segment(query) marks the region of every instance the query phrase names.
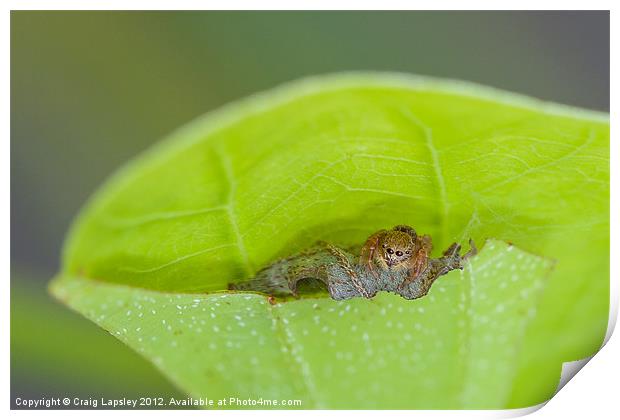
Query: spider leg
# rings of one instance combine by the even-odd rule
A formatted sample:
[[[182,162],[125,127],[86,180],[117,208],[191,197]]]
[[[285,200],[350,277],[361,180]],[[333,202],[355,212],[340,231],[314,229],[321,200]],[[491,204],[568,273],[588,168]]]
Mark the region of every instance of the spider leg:
[[[459,255],[461,249],[461,245],[456,243],[452,243],[449,248],[444,251],[443,253],[443,257],[453,258],[455,255]]]
[[[376,277],[376,273],[375,268],[373,263],[377,254],[379,244],[381,237],[385,234],[386,230],[382,230],[375,233],[369,237],[363,246],[361,250],[359,261],[359,265],[366,267],[371,274]]]
[[[412,276],[416,277],[426,268],[432,249],[432,240],[429,235],[425,235],[420,238],[416,238],[416,252],[413,261],[413,265]]]
[[[472,239],[469,239],[470,250],[461,258],[464,260],[466,260],[475,255],[478,253],[477,247]]]
[[[344,270],[346,274],[349,278],[354,287],[363,297],[367,298],[371,297],[370,294],[363,285],[354,269],[351,265],[346,257],[341,250],[331,245],[328,245],[328,250],[337,260],[340,267]]]
[[[432,248],[432,238],[428,235],[424,235],[424,236],[416,238],[414,254],[409,261],[410,270],[408,275],[401,285],[403,287],[410,283],[426,270]]]

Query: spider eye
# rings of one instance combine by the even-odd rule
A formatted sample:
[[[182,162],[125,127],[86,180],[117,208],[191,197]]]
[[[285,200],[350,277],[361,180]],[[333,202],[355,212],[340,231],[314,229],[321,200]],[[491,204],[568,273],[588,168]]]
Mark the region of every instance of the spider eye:
[[[396,251],[396,255],[400,257],[401,256],[403,255],[403,252],[401,251]]]
[[[406,251],[406,254],[411,254],[411,251]]]
[[[395,252],[390,248],[388,248],[387,251],[389,254],[393,254]]]

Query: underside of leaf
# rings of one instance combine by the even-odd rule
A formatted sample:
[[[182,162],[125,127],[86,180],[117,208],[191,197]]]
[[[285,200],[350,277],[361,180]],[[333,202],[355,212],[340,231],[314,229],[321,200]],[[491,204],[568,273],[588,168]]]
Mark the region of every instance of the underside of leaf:
[[[541,403],[554,393],[562,362],[590,356],[599,349],[607,327],[609,292],[609,126],[606,116],[546,103],[467,84],[399,75],[347,74],[302,81],[231,105],[183,128],[115,174],[83,209],[68,237],[54,293],[156,363],[176,383],[190,393],[278,395],[293,398],[303,394],[306,407],[481,408],[519,407]],[[479,243],[490,237],[510,241],[515,247],[495,246],[504,250],[497,270],[475,268],[493,253],[487,249],[463,273],[453,272],[437,281],[428,296],[411,302],[385,292],[372,299],[338,303],[328,299],[291,301],[271,307],[262,295],[222,292],[229,283],[247,280],[273,261],[325,241],[344,247],[362,244],[371,232],[402,223],[432,237],[437,251],[472,238]],[[517,247],[557,262],[538,298],[533,298],[548,263],[522,251],[509,253]],[[503,261],[514,256],[541,263],[534,269]],[[511,282],[512,266],[519,281]]]

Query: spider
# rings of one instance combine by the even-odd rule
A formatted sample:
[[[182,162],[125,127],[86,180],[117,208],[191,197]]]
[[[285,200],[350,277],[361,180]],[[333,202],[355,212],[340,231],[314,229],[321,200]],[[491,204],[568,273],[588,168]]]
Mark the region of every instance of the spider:
[[[420,238],[412,227],[404,225],[399,225],[390,230],[382,230],[377,232],[369,237],[362,248],[360,253],[359,264],[363,265],[374,274],[376,267],[381,270],[408,270],[407,276],[409,280],[416,278],[423,270],[426,266],[432,247],[432,240],[427,234]]]
[[[460,253],[461,246],[454,242],[439,258],[431,259],[432,241],[429,235],[418,236],[412,226],[398,225],[390,230],[381,230],[371,235],[366,241],[358,253],[348,251],[325,242],[319,242],[314,246],[300,253],[278,260],[258,272],[254,278],[246,282],[230,284],[229,289],[263,292],[272,296],[298,296],[298,287],[304,283],[324,285],[333,299],[339,300],[357,297],[371,298],[381,290],[396,293],[407,299],[415,299],[427,294],[434,281],[440,276],[456,269],[463,269],[463,261],[477,253],[475,245],[470,239],[470,251],[461,258]]]

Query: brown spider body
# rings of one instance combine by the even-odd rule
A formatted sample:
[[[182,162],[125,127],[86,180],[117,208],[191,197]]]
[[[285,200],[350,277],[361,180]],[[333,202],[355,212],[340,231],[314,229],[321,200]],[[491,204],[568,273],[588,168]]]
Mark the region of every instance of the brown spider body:
[[[417,277],[426,268],[432,247],[432,241],[430,236],[426,235],[419,237],[414,229],[405,225],[399,225],[390,230],[382,230],[377,232],[369,237],[361,250],[359,264],[365,266],[369,271],[376,273],[376,269],[383,270],[407,270],[409,271],[405,284]]]

